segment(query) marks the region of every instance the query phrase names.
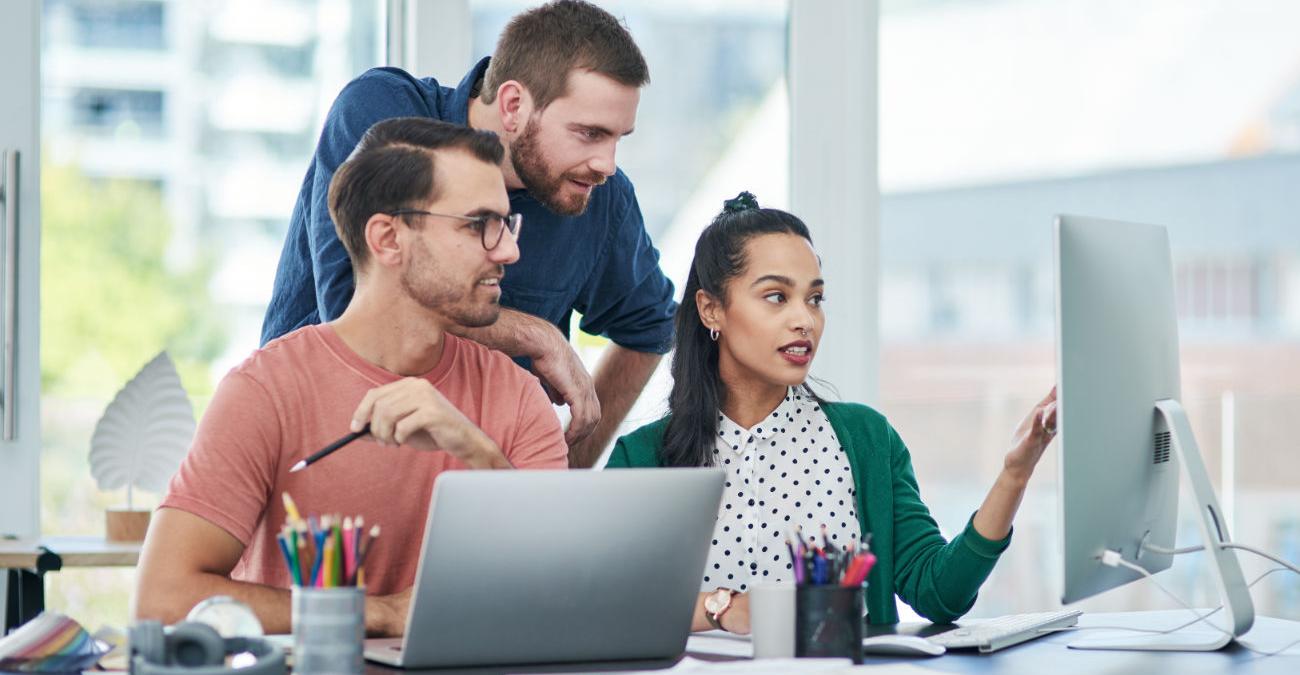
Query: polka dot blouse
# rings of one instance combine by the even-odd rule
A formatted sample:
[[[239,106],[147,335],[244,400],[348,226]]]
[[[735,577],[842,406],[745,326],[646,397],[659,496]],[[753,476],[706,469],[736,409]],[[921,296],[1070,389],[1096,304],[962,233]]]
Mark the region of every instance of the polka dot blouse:
[[[834,543],[856,542],[861,536],[855,505],[856,491],[848,459],[819,404],[792,387],[776,410],[749,430],[720,414],[718,436],[713,455],[714,464],[725,471],[725,486],[701,587],[704,592],[724,587],[744,592],[756,583],[793,581],[793,572],[786,541],[798,525],[805,540],[820,546],[821,526],[826,525],[826,536]]]

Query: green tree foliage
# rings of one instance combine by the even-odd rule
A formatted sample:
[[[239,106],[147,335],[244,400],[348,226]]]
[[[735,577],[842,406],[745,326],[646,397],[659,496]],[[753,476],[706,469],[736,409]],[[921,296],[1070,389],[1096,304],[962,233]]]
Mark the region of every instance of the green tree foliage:
[[[200,259],[189,270],[174,270],[165,261],[172,230],[160,190],[149,183],[119,179],[91,180],[72,167],[46,166],[42,173],[41,310],[41,362],[42,390],[48,395],[110,397],[158,351],[168,349],[180,370],[185,386],[192,395],[210,393],[212,386],[207,368],[224,347],[226,336],[208,298],[206,286],[212,264]]]

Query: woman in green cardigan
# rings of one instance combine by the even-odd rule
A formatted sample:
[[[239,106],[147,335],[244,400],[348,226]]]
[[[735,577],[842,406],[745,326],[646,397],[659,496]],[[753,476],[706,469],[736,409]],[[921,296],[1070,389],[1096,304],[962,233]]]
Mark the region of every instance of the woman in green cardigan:
[[[1015,431],[1002,471],[961,534],[946,542],[921,498],[907,448],[884,416],[864,405],[822,401],[805,382],[826,323],[821,306],[826,285],[806,225],[788,212],[760,208],[750,193],[743,193],[726,206],[699,238],[677,319],[668,416],[619,439],[606,467],[721,467],[727,476],[692,628],[749,633],[748,589],[758,582],[790,582],[794,575],[786,544],[790,536],[850,546],[867,534],[878,561],[867,580],[868,621],[878,624],[896,623],[895,594],[932,622],[952,622],[971,608],[982,583],[1009,542],[1012,522],[1032,472],[1055,432],[1055,390],[1036,405]]]

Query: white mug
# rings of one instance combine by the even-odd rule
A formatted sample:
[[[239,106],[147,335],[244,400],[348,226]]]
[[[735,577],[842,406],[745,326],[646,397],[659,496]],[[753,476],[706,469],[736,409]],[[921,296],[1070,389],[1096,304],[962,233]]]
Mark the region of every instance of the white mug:
[[[795,654],[795,618],[796,600],[795,585],[791,583],[756,584],[749,592],[751,634],[754,658],[793,658]]]

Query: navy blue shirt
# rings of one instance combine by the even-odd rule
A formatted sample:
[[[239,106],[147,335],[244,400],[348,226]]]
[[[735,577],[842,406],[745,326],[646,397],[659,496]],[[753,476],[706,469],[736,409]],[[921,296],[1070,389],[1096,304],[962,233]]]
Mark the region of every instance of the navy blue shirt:
[[[604,336],[629,349],[663,354],[670,348],[675,303],[672,284],[658,267],[659,254],[647,234],[631,181],[619,170],[603,184],[593,189],[586,211],[578,216],[554,215],[523,189],[509,191],[511,210],[524,215],[519,241],[520,261],[506,267],[500,304],[543,318],[554,324],[568,337],[571,312],[580,312],[582,331]],[[345,161],[367,129],[381,120],[418,115],[466,126],[471,92],[488,65],[487,57],[478,63],[455,89],[442,87],[432,78],[418,79],[397,68],[373,68],[347,84],[332,106],[295,205],[262,330],[262,344],[303,326],[335,319],[343,312],[352,297],[354,282],[350,260],[328,213],[328,188],[336,168]]]

